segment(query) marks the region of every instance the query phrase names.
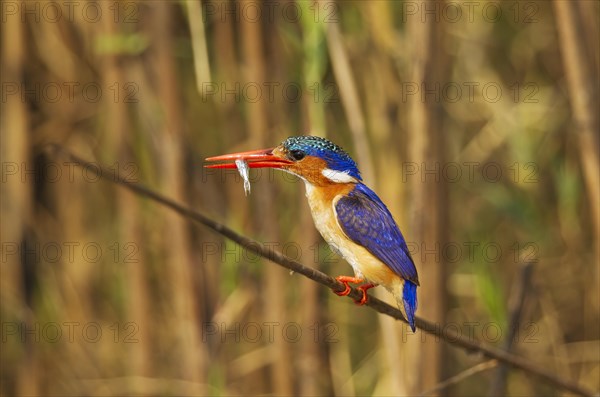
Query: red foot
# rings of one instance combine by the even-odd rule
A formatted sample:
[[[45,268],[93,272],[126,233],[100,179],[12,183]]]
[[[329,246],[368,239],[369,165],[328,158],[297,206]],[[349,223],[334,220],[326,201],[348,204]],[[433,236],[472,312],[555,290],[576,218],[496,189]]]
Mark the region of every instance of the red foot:
[[[345,290],[340,292],[334,290],[334,294],[335,293],[339,296],[346,296],[350,293],[351,289],[348,283],[353,283],[355,284],[362,283],[364,280],[360,278],[349,276],[337,276],[336,279],[338,281],[345,285]]]
[[[355,300],[356,305],[363,305],[367,302],[368,298],[367,292],[365,292],[369,289],[377,286],[377,284],[369,283],[370,284],[365,284],[358,287],[358,289],[362,291],[363,297],[359,300]]]
[[[337,276],[335,279],[345,285],[345,289],[340,292],[333,290],[339,296],[346,296],[350,293],[351,289],[349,283],[357,284],[361,283],[365,280],[357,277],[345,276]],[[370,284],[365,284],[358,287],[359,290],[362,291],[362,298],[358,300],[354,300],[357,305],[363,305],[368,301],[368,296],[366,292],[367,290],[376,286],[376,284],[368,283]]]

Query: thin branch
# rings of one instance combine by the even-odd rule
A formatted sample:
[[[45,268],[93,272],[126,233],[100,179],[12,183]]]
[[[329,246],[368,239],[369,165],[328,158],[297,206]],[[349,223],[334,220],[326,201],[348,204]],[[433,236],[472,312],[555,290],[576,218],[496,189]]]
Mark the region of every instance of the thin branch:
[[[266,258],[279,265],[302,275],[335,291],[343,291],[345,286],[326,274],[312,268],[307,267],[275,250],[257,241],[239,234],[228,227],[215,221],[200,213],[175,202],[155,192],[140,184],[129,181],[119,175],[115,175],[114,171],[86,161],[72,154],[58,145],[48,145],[49,154],[60,155],[100,177],[126,188],[140,195],[156,201],[180,214],[209,228],[242,246],[249,251]],[[463,336],[461,332],[451,328],[447,329],[422,319],[416,318],[416,327],[423,331],[445,341],[451,345],[462,348],[471,352],[477,352],[491,359],[495,359],[536,376],[555,386],[582,396],[591,397],[595,396],[594,392],[570,380],[566,379],[535,364],[526,359],[509,353],[477,340]],[[366,305],[378,312],[407,323],[400,310],[370,295]],[[353,287],[348,297],[354,300],[361,298],[363,294]]]
[[[434,387],[420,394],[420,396],[425,396],[433,394],[442,390],[449,386],[460,382],[478,373],[492,368],[498,365],[498,361],[494,359],[490,359],[467,369],[449,378],[444,381],[439,383]]]

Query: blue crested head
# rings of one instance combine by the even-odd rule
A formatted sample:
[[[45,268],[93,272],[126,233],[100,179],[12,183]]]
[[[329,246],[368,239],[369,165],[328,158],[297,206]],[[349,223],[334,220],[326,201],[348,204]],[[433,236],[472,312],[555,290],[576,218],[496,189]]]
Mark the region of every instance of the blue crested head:
[[[354,160],[339,146],[324,138],[313,136],[294,136],[286,139],[281,145],[289,154],[297,160],[307,155],[317,157],[325,161],[329,169],[346,173],[359,181],[362,180],[360,173]]]

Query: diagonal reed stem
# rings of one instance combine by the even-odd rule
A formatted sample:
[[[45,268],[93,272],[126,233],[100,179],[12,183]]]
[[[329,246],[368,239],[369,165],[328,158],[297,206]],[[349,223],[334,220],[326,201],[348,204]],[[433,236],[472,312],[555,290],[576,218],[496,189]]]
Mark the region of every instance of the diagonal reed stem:
[[[59,145],[51,144],[46,147],[50,155],[61,156],[106,180],[124,187],[141,196],[147,197],[173,210],[183,216],[199,223],[226,237],[250,251],[294,272],[302,275],[335,291],[343,291],[345,286],[326,274],[302,264],[285,256],[280,252],[262,244],[257,241],[239,234],[225,225],[221,224],[198,212],[188,208],[138,183],[131,182],[111,170],[86,161],[71,153]],[[504,351],[472,338],[463,336],[461,332],[450,328],[446,329],[435,324],[416,317],[416,327],[422,331],[435,336],[453,346],[461,348],[470,352],[477,352],[488,358],[493,359],[519,369],[536,376],[557,387],[582,396],[591,397],[599,395],[569,379],[566,379],[541,367],[522,357]],[[400,321],[407,322],[398,309],[370,295],[366,306]],[[353,287],[348,297],[354,300],[362,298],[362,293]]]

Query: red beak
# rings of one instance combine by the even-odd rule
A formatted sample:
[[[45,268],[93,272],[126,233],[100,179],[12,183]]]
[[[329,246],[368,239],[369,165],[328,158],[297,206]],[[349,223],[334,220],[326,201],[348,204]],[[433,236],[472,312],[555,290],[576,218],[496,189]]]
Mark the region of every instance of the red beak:
[[[229,154],[219,156],[211,157],[204,159],[208,162],[224,162],[220,164],[215,164],[205,165],[205,168],[233,169],[237,167],[234,160],[245,160],[250,168],[281,168],[285,165],[292,164],[292,162],[273,155],[273,148],[268,149],[265,149]]]

